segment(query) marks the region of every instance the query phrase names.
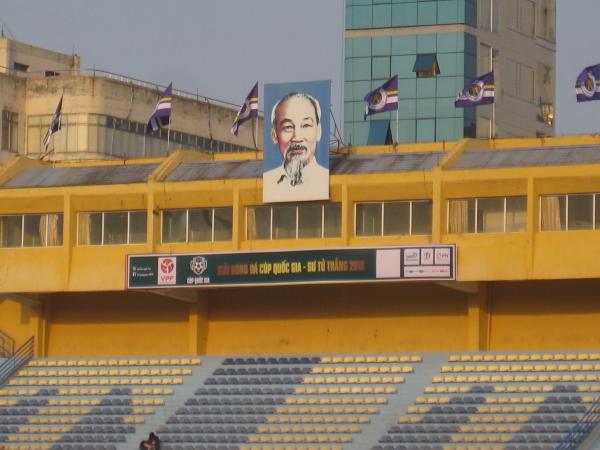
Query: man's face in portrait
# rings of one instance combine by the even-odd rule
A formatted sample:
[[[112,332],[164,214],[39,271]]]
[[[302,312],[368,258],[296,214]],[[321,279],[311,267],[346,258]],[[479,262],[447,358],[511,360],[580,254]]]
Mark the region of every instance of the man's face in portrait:
[[[317,144],[321,137],[321,126],[320,119],[317,115],[316,107],[310,99],[300,96],[295,96],[283,101],[276,107],[272,132],[273,143],[277,145],[284,160],[284,166],[292,165],[302,167],[306,166],[314,157]]]

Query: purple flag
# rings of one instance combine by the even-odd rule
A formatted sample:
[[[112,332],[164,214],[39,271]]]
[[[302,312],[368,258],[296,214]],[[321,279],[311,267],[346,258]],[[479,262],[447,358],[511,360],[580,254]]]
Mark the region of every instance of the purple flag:
[[[494,79],[494,75],[492,71],[473,80],[465,85],[464,89],[459,93],[455,101],[455,107],[472,107],[482,105],[490,104],[494,102],[495,92]]]
[[[364,117],[365,121],[369,115],[387,111],[398,110],[398,77],[395,75],[378,88],[370,92],[364,97],[364,101],[368,102],[365,110]]]
[[[147,125],[147,131],[151,131],[154,132],[169,125],[172,106],[172,83],[170,83],[159,99]]]
[[[239,128],[243,123],[252,118],[258,116],[258,81],[256,83],[247,96],[243,104],[237,114],[233,124],[230,131],[236,136],[238,135]]]
[[[50,125],[44,139],[44,145],[46,151],[50,142],[52,135],[57,132],[61,127],[62,113],[62,105],[63,97],[62,94],[54,114]]]
[[[596,100],[600,99],[600,87],[598,84],[600,77],[600,64],[587,67],[577,77],[575,86],[577,102]]]

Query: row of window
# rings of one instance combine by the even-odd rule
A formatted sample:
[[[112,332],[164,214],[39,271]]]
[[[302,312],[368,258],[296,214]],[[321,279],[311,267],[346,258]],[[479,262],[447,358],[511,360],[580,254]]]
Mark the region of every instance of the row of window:
[[[334,238],[341,236],[341,203],[307,203],[266,206],[250,206],[245,209],[246,240],[311,239]],[[504,233],[525,232],[526,226],[527,196],[448,199],[446,214],[447,232],[453,234]],[[432,200],[409,200],[409,201],[359,202],[354,205],[354,235],[358,237],[432,235]],[[162,243],[176,243],[230,241],[232,237],[233,216],[231,207],[214,208],[171,209],[162,211]],[[83,212],[78,214],[77,233],[77,245],[144,244],[147,238],[147,211],[119,211],[115,212]],[[600,229],[600,193],[585,194],[540,195],[539,231],[593,230]],[[63,245],[63,213],[0,215],[0,247],[38,247],[59,246]]]
[[[63,231],[63,213],[50,213],[48,214],[10,215],[0,216],[0,247],[37,247],[58,246],[62,245]]]
[[[3,150],[15,153],[18,153],[18,113],[3,109],[1,119],[2,119],[1,128],[0,150]]]
[[[459,23],[464,23],[471,26],[477,26],[481,29],[494,32],[499,32],[501,15],[505,22],[505,27],[529,36],[537,36],[550,41],[555,42],[556,9],[555,0],[502,0],[503,10],[500,9],[500,0],[447,0],[437,2],[418,0],[349,0],[346,5],[346,29],[384,28],[408,26]]]
[[[326,238],[341,237],[341,203],[327,203],[325,204],[306,204],[248,207],[246,211],[246,239],[251,240],[303,239],[312,238]]]
[[[166,143],[169,139],[171,150],[186,148],[200,151],[219,152],[226,152],[243,151],[248,149],[241,146],[204,137],[172,130],[167,137],[167,129],[162,129],[155,133],[146,134],[146,124],[125,119],[121,119],[109,116],[94,114],[63,114],[61,121],[61,132],[54,135],[50,148],[57,152],[96,152],[120,156],[127,155],[132,157],[163,156],[167,150]],[[27,153],[40,153],[44,147],[43,141],[51,120],[51,115],[32,115],[27,117]]]

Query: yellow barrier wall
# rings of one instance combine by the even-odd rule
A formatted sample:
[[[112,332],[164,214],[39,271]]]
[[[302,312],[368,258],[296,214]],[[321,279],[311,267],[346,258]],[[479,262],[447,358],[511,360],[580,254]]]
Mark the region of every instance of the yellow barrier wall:
[[[52,357],[67,356],[88,356],[180,355],[188,353],[188,323],[189,307],[187,303],[164,299],[148,293],[55,294],[48,297],[48,320],[47,355]]]
[[[422,283],[418,284],[353,285],[335,286],[327,285],[221,289],[210,293],[210,319],[207,354],[351,353],[421,351],[456,351],[465,349],[467,344],[467,304],[465,294],[435,285]]]
[[[34,304],[36,302],[28,303],[13,300],[10,295],[0,295],[0,329],[14,339],[16,348],[23,344],[26,340],[33,336],[37,338],[43,319],[43,306]]]
[[[600,348],[600,303],[597,296],[600,291],[600,280],[567,280],[565,281],[519,282],[508,282],[494,283],[492,298],[490,345],[489,350],[494,351],[521,350],[580,350]]]

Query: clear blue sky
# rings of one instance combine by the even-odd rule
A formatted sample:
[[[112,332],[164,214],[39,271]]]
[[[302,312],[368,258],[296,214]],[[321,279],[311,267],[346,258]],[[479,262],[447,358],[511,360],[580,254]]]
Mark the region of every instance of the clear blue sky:
[[[261,84],[273,82],[331,79],[333,110],[337,120],[341,120],[344,15],[342,0],[172,0],[168,2],[155,0],[110,0],[96,1],[74,0],[0,0],[0,19],[10,30],[17,40],[70,54],[74,52],[81,56],[83,68],[95,67],[166,85],[172,80],[176,88],[239,104],[257,79]],[[557,0],[557,134],[600,132],[600,101],[576,105],[574,91],[574,79],[584,66],[600,63],[600,49],[594,39],[600,8],[600,0]]]

